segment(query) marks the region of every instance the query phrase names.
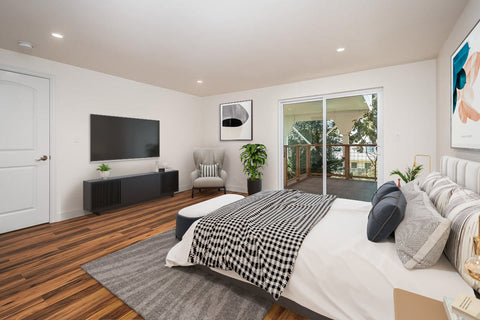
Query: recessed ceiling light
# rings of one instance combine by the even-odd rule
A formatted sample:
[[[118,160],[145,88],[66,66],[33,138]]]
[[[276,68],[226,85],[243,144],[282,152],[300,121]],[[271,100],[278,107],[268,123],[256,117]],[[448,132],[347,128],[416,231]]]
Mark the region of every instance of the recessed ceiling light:
[[[341,47],[339,49],[338,47],[336,51],[338,52],[341,52],[345,51],[345,48]]]
[[[56,38],[63,39],[64,37],[62,34],[58,33],[56,33],[52,32],[51,35],[52,36]]]
[[[33,44],[27,41],[18,41],[17,43],[19,46],[31,49],[33,48]]]
[[[198,84],[202,84],[203,82],[203,80],[198,80],[196,81]]]

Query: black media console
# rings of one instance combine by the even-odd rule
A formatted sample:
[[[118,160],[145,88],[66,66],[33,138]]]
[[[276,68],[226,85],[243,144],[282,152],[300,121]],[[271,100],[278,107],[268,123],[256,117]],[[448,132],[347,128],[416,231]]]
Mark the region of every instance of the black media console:
[[[179,190],[178,175],[178,170],[171,170],[163,172],[156,172],[115,177],[104,179],[98,179],[83,181],[83,198],[84,210],[97,213],[154,199],[167,195],[173,196],[175,192]]]

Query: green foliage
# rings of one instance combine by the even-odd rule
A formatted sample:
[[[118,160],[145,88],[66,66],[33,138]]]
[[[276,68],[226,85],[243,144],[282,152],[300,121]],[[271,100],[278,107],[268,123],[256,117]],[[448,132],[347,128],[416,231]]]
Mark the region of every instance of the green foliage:
[[[376,144],[377,140],[377,95],[372,95],[372,105],[366,113],[360,118],[353,121],[353,126],[349,136],[349,144]],[[365,153],[367,157],[373,165],[373,171],[376,175],[378,157],[377,148],[363,147],[360,146],[356,148],[358,153]]]
[[[390,175],[397,175],[406,183],[415,180],[415,179],[421,171],[423,169],[423,165],[419,165],[417,166],[407,167],[404,172],[399,171],[398,169],[391,172]]]
[[[102,163],[102,164],[98,166],[96,170],[102,172],[108,171],[112,169],[106,164]]]
[[[351,144],[376,144],[377,138],[377,97],[375,94],[372,99],[372,106],[360,119],[353,120],[353,124],[352,129],[350,133],[349,140]]]
[[[239,149],[243,152],[240,155],[240,159],[243,165],[243,172],[248,176],[250,180],[254,180],[261,179],[263,174],[262,169],[266,162],[267,158],[267,150],[265,145],[261,144],[246,144]]]
[[[323,140],[323,120],[313,120],[311,121],[299,121],[295,123],[293,127],[303,136],[308,139],[311,144],[322,144]],[[344,161],[344,157],[339,157],[338,154],[342,152],[342,147],[327,147],[327,173],[340,173],[343,171]],[[327,144],[342,144],[343,140],[339,130],[333,120],[327,120],[327,129]],[[321,147],[311,147],[311,168],[312,172],[323,172],[323,153]],[[291,145],[306,144],[307,142],[301,138],[295,130],[293,130],[289,133],[288,140],[288,144]],[[295,153],[294,149],[291,149],[292,154],[288,156],[287,167],[289,174],[295,176],[295,161],[290,161],[290,158],[295,159]],[[305,155],[306,150],[303,146],[300,150],[301,168],[305,167],[306,156]]]

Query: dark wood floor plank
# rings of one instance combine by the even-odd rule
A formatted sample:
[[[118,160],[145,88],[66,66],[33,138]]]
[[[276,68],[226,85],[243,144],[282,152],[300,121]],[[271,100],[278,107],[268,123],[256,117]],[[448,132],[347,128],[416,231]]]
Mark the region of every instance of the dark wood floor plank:
[[[0,235],[0,319],[141,319],[141,317],[82,270],[81,265],[174,228],[176,213],[182,208],[223,194],[212,190],[207,190],[195,195],[192,200],[190,190],[172,196],[108,212],[99,216],[92,214],[52,224],[44,224]],[[275,305],[265,319],[304,319],[290,311]]]

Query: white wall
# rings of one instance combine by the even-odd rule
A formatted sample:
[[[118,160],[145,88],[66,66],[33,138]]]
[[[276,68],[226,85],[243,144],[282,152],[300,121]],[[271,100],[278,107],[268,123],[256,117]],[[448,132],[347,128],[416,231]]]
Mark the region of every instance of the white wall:
[[[389,172],[396,168],[402,169],[408,165],[412,165],[415,154],[431,154],[435,162],[436,148],[435,106],[436,102],[436,60],[429,60],[420,62],[370,70],[271,87],[214,96],[202,98],[203,126],[203,146],[223,146],[226,150],[225,169],[229,172],[228,189],[239,191],[246,191],[246,178],[243,174],[239,156],[239,149],[245,142],[219,141],[219,103],[253,99],[253,143],[264,143],[269,151],[269,158],[263,181],[264,189],[278,189],[278,150],[279,146],[278,125],[279,100],[285,99],[365,89],[382,87],[384,95],[384,178],[391,179]]]
[[[480,161],[480,150],[454,149],[450,148],[450,89],[450,62],[451,56],[480,18],[480,1],[476,0],[471,0],[466,6],[463,12],[451,32],[450,35],[442,47],[437,58],[437,115],[436,119],[437,131],[437,165],[442,155],[449,155],[459,157],[466,159]]]
[[[199,144],[199,124],[197,120],[200,116],[199,104],[200,98],[170,90],[47,60],[10,51],[0,49],[0,67],[11,68],[54,76],[54,92],[53,97],[55,117],[55,197],[56,220],[83,214],[83,200],[82,180],[96,178],[98,174],[95,169],[98,164],[89,163],[89,115],[92,113],[153,119],[160,120],[160,159],[168,162],[171,167],[180,170],[180,190],[191,188],[189,174],[193,166],[192,149]],[[153,171],[155,160],[136,160],[132,161],[111,162],[112,176]]]

